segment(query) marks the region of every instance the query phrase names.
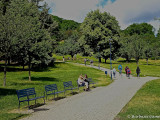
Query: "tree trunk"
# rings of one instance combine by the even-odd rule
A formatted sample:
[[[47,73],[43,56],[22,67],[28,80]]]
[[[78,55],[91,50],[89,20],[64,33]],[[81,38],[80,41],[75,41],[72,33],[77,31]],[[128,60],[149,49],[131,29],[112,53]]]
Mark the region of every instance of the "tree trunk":
[[[101,57],[99,57],[99,61],[101,64]]]
[[[71,55],[73,61],[73,56],[75,55]]]
[[[126,59],[126,63],[130,62],[129,61],[129,57],[127,55]]]
[[[24,67],[25,67],[23,63],[23,70],[24,72]]]
[[[11,63],[11,60],[9,56],[8,58],[8,65],[12,64]]]
[[[108,58],[105,58],[105,64],[107,59]]]
[[[7,55],[5,55],[5,60],[4,73],[4,79],[3,86],[6,86],[6,78],[7,66]]]

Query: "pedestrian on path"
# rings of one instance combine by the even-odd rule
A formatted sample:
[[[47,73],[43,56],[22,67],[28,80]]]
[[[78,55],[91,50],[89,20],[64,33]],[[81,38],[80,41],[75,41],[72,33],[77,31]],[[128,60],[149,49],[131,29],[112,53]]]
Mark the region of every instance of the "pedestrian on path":
[[[63,62],[65,62],[65,59],[63,55]]]
[[[116,70],[117,69],[113,68],[113,75],[115,79],[116,74]]]
[[[122,76],[122,66],[121,64],[118,66],[119,74],[120,75]]]
[[[126,75],[127,78],[127,71],[128,67],[127,65],[125,69]]]
[[[127,71],[128,78],[130,79],[131,70],[128,68]]]
[[[140,77],[140,68],[138,66],[136,70],[137,76],[138,77]]]
[[[84,62],[86,67],[86,63],[87,59],[85,57]]]
[[[93,66],[93,60],[90,60],[90,65]]]

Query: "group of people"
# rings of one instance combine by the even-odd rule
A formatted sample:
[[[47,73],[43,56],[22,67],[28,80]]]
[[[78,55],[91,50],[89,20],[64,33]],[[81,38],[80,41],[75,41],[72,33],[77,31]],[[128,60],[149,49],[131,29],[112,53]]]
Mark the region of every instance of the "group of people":
[[[84,63],[86,67],[86,62],[89,61],[89,59],[86,59],[85,57],[84,62]],[[93,66],[93,60],[91,60],[90,61],[90,65]]]
[[[86,89],[83,90],[88,91],[90,90],[89,86],[89,82],[88,77],[86,74],[83,78],[82,74],[81,74],[78,79],[78,84],[82,86],[86,86]]]
[[[131,70],[130,69],[127,65],[125,68],[126,77],[128,77],[130,79]],[[122,76],[122,66],[121,63],[118,67],[119,75]],[[140,77],[140,70],[139,65],[136,70],[137,76],[138,77]],[[112,71],[113,71],[113,75],[115,79],[116,72],[116,69],[114,67]]]
[[[126,75],[130,80],[130,78],[131,70],[130,70],[128,66],[127,65],[125,69]]]

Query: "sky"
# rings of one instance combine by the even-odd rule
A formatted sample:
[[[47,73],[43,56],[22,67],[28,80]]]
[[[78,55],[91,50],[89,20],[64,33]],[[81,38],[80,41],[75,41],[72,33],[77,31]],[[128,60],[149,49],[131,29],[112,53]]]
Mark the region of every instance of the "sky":
[[[48,5],[50,8],[50,14],[52,14],[68,20],[73,20],[77,22],[82,23],[87,14],[92,10],[94,10],[98,9],[102,12],[104,12],[104,11],[109,13],[117,19],[122,30],[123,29],[134,23],[140,23],[145,22],[150,24],[157,30],[159,29],[160,25],[160,21],[154,19],[156,18],[160,18],[160,0],[44,0]]]

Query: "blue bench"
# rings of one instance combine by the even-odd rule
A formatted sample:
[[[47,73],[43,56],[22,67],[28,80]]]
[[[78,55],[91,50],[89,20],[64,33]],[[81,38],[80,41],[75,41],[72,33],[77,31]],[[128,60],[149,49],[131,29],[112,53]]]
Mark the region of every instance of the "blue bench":
[[[93,81],[92,78],[88,78],[89,84],[95,84],[97,83]]]
[[[57,98],[59,93],[63,93],[65,91],[58,91],[57,85],[56,84],[52,84],[50,85],[46,85],[45,87],[46,95],[46,99],[47,101],[47,96],[50,95],[54,95],[54,100],[55,98],[56,93],[57,94]]]
[[[30,88],[26,89],[18,90],[16,91],[17,93],[19,104],[19,109],[20,107],[20,103],[22,102],[26,102],[24,101],[28,102],[28,109],[29,107],[29,101],[31,101],[35,100],[35,104],[36,104],[36,100],[42,98],[44,99],[44,103],[45,105],[45,101],[44,97],[45,99],[45,94],[44,92],[44,96],[39,96],[37,97],[36,95],[35,88]]]
[[[72,82],[73,81],[69,81],[67,82],[63,82],[64,88],[64,95],[67,90],[71,90],[73,94],[73,90],[76,89],[77,89],[77,87],[73,87]]]

